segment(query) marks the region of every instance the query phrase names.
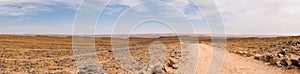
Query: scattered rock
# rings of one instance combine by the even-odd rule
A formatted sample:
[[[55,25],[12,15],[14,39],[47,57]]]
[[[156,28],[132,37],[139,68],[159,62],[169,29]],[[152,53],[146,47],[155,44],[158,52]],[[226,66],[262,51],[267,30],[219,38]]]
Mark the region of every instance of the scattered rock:
[[[257,55],[254,55],[254,59],[258,60],[262,60],[263,55],[259,54],[255,54]]]
[[[283,58],[285,56],[282,54],[278,54],[279,59],[280,58]]]
[[[292,61],[288,59],[289,60],[285,60],[285,61],[287,64],[287,66],[291,66],[292,65]]]
[[[263,56],[263,58],[264,56],[263,61],[269,62],[273,59],[273,55],[269,54]]]
[[[170,65],[177,64],[179,63],[179,60],[177,59],[171,58],[170,61]]]
[[[286,54],[287,59],[288,58],[291,58],[291,54]]]
[[[163,66],[165,67],[163,68],[165,72],[170,72],[171,70],[171,68],[167,66]]]
[[[292,66],[287,66],[287,69],[296,69],[298,67],[296,66],[290,65]]]
[[[253,56],[253,55],[246,51],[231,51],[242,56],[244,56],[248,57]]]
[[[173,64],[172,67],[174,69],[178,69],[179,67],[179,65],[177,64]]]
[[[290,59],[290,60],[292,63],[292,65],[297,66],[299,66],[299,62],[298,61],[294,59]]]
[[[109,49],[108,52],[113,52],[112,49]]]
[[[281,51],[279,52],[278,53],[278,57],[281,58],[285,57],[286,53],[286,51]]]
[[[277,58],[273,58],[271,62],[272,65],[275,65],[279,67],[283,66],[279,63],[281,63],[281,59],[276,57]]]
[[[165,74],[165,71],[161,70],[163,69],[159,69],[156,71],[152,73],[155,74]]]
[[[283,66],[288,66],[287,61],[286,63],[287,58],[283,58],[282,60],[281,58],[280,64],[285,65]]]

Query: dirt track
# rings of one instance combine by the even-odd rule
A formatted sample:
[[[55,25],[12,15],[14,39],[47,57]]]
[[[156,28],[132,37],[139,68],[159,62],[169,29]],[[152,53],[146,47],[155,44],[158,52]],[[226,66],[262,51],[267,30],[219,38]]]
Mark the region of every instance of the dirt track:
[[[284,69],[273,66],[270,66],[269,64],[259,61],[255,60],[251,57],[246,58],[232,53],[226,52],[225,59],[222,67],[221,74],[284,74],[289,73],[284,70]],[[200,58],[198,66],[198,70],[197,74],[205,74],[207,69],[208,69],[209,61],[211,56],[210,52],[211,54],[212,47],[209,45],[204,44],[200,44],[201,51],[200,49],[201,54],[200,52]],[[203,53],[204,51],[206,53]]]

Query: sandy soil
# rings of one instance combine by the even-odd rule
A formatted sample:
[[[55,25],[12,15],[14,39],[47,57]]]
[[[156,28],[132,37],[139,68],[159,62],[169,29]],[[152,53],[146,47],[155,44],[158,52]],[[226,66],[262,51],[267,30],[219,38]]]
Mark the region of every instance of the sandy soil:
[[[287,72],[281,68],[275,67],[276,66],[271,66],[265,62],[257,61],[250,57],[243,57],[232,53],[226,52],[225,59],[222,67],[221,74],[285,74],[289,72]],[[201,47],[200,53],[201,51],[200,55],[198,67],[197,74],[205,74],[207,69],[208,69],[209,61],[211,56],[212,48],[211,46],[204,44],[200,44],[200,49]],[[203,53],[204,52],[206,53]]]

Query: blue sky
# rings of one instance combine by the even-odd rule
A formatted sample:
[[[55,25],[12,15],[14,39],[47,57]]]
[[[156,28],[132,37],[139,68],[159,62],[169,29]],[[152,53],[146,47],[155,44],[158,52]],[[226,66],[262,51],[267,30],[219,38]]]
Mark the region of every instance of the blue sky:
[[[300,4],[299,6],[300,1],[296,0],[273,1],[271,0],[215,0],[220,10],[220,12],[223,16],[227,34],[228,33],[247,34],[298,34],[298,27],[300,27],[298,19],[300,18]],[[76,12],[82,0],[0,0],[0,33],[3,34],[71,34],[75,16],[76,16]],[[165,9],[169,5],[173,6],[183,13],[193,25],[197,33],[209,33],[209,27],[205,22],[199,10],[187,0],[159,0],[166,3],[165,5],[153,4],[146,4],[142,5],[140,4],[148,0],[112,0],[112,1],[105,10],[100,18],[104,18],[98,21],[102,23],[97,25],[96,34],[107,34],[111,33],[112,29],[116,20],[120,14],[127,9],[129,13],[136,14],[140,14],[145,13],[144,16],[155,17],[164,17],[167,15],[169,16],[165,18],[175,19],[179,16],[175,14],[175,10],[171,10]],[[137,29],[135,33],[172,33],[169,28],[158,23],[148,23],[141,26]],[[138,18],[138,16],[128,16],[123,18],[127,19]],[[205,3],[205,0],[201,5],[210,7],[210,4]],[[155,12],[161,10],[170,13]],[[180,23],[182,22],[177,21],[173,22]],[[130,25],[129,23],[124,25]]]

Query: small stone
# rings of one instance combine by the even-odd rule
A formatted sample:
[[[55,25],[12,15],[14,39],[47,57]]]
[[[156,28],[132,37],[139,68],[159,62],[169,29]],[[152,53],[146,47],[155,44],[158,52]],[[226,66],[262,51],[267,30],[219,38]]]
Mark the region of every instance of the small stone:
[[[164,68],[165,73],[166,72],[170,72],[171,70],[171,68],[166,66]]]
[[[254,55],[252,54],[248,54],[250,53],[246,54],[246,57],[250,57]]]
[[[171,57],[175,57],[176,56],[175,53],[171,53]]]
[[[170,74],[176,74],[176,70],[172,69],[167,73]]]
[[[172,58],[171,57],[170,62],[171,65],[179,63],[179,60],[177,59]]]
[[[300,66],[299,65],[298,61],[294,59],[290,59],[290,60],[292,63],[292,65],[296,66]]]
[[[161,69],[158,70],[152,74],[165,74],[165,72]]]
[[[278,56],[279,58],[283,58],[284,56],[284,55],[279,53]]]
[[[257,55],[254,55],[254,59],[258,60],[262,60],[263,55],[259,54],[255,54]]]
[[[172,67],[174,69],[178,69],[179,67],[179,65],[177,64],[173,64]]]
[[[151,70],[152,72],[152,74],[154,73],[155,74],[160,74],[164,72],[163,70],[163,66],[159,65],[154,66]]]
[[[283,66],[279,63],[281,62],[276,62],[276,66],[281,67]]]
[[[291,54],[286,54],[286,57],[291,58]]]
[[[286,55],[286,51],[281,51],[279,52],[277,53],[279,54]]]
[[[281,65],[288,66],[289,64],[288,59],[287,58],[283,58],[280,62]]]
[[[292,61],[290,60],[285,60],[287,64],[287,66],[291,66],[292,65]]]
[[[273,59],[273,55],[268,54],[266,55],[265,55],[263,60],[267,62],[269,62]]]
[[[296,66],[290,65],[292,66],[287,66],[287,69],[296,69],[298,67]]]
[[[281,60],[282,59],[275,57],[277,58],[274,58],[270,61],[271,65],[275,65],[279,67],[283,66],[280,64]]]
[[[109,49],[108,52],[113,52],[112,49]]]
[[[239,51],[236,53],[240,54],[243,54],[243,51]]]

